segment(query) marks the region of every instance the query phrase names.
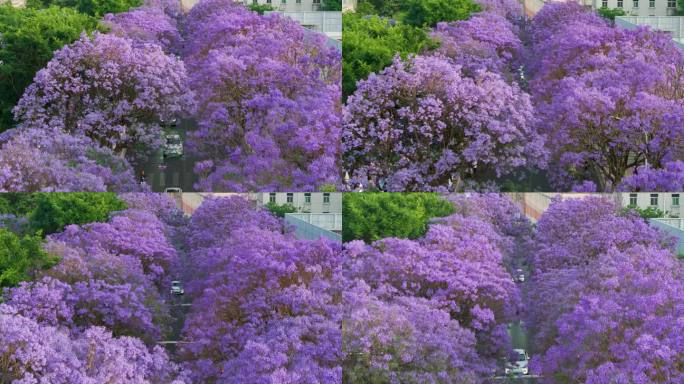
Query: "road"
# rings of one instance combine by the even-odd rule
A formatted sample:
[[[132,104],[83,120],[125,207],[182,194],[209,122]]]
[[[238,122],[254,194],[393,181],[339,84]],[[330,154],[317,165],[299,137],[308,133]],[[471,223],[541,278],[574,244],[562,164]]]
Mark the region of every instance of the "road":
[[[136,167],[135,171],[137,177],[140,177],[144,171],[145,179],[153,192],[162,192],[167,188],[180,188],[186,192],[190,192],[194,191],[193,184],[199,181],[193,170],[196,159],[187,154],[187,148],[184,148],[185,156],[179,157],[164,158],[162,149],[158,150],[146,163]],[[186,142],[186,132],[196,129],[196,121],[189,119],[181,119],[176,127],[168,130],[180,134],[184,147]]]

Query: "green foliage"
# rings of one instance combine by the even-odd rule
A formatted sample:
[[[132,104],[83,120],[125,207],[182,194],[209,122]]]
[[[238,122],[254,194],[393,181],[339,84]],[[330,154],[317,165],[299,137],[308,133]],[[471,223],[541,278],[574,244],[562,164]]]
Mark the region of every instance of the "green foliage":
[[[345,193],[343,199],[343,225],[342,236],[344,242],[361,239],[368,243],[387,237],[394,237],[415,239],[422,236],[426,233],[430,218],[448,216],[454,212],[454,208],[451,203],[434,193]]]
[[[116,13],[125,12],[132,8],[142,5],[142,0],[27,0],[27,7],[32,8],[45,8],[53,6],[76,9],[78,12],[92,16],[101,17],[108,13]]]
[[[75,192],[73,193],[44,193],[38,194],[34,209],[28,214],[29,226],[33,231],[40,231],[44,235],[61,231],[66,226],[72,224],[83,224],[93,222],[105,222],[109,220],[111,212],[126,209],[126,204],[113,193],[99,193]]]
[[[283,218],[286,213],[293,213],[297,212],[297,208],[291,204],[287,204],[279,205],[273,202],[269,202],[266,206],[267,209],[276,216]]]
[[[446,22],[467,19],[471,13],[480,11],[482,8],[471,0],[406,0],[404,10],[402,12],[404,22],[411,25],[433,27],[439,22]]]
[[[404,24],[376,16],[365,16],[354,13],[344,13],[343,18],[343,31],[344,37],[342,42],[343,56],[343,94],[345,98],[355,91],[357,82],[366,78],[372,73],[377,73],[391,64],[393,59],[398,54],[404,59],[410,54],[436,48],[438,44],[430,39],[425,29]]]
[[[58,258],[45,252],[42,248],[43,241],[39,234],[20,237],[16,234],[4,228],[0,228],[0,287],[7,287],[16,286],[19,282],[31,279],[34,271],[48,268],[54,265],[58,262]]]
[[[342,1],[340,0],[322,0],[320,11],[341,11],[342,9]]]
[[[391,17],[398,13],[402,9],[402,5],[406,0],[359,0],[357,3],[357,7],[356,12],[366,15],[369,14],[374,14],[382,16]]]
[[[11,214],[18,217],[23,217],[27,216],[35,209],[40,193],[0,193],[0,214]]]
[[[336,192],[337,190],[337,186],[334,184],[324,184],[319,187],[319,192]]]
[[[631,212],[635,212],[645,219],[656,218],[660,218],[665,216],[665,212],[659,209],[654,207],[650,207],[643,209],[634,205],[630,205],[623,209],[623,214]]]
[[[268,11],[272,11],[276,10],[270,5],[266,4],[252,4],[248,5],[249,9],[262,15],[266,12]]]
[[[599,8],[598,10],[598,14],[602,17],[614,21],[616,16],[623,16],[626,14],[624,10],[625,9],[617,8],[612,9],[604,8]]]
[[[0,131],[8,129],[14,124],[11,111],[39,69],[43,68],[52,57],[54,51],[78,39],[82,32],[90,32],[97,28],[98,23],[96,18],[79,13],[75,10],[55,7],[40,10],[15,8],[10,5],[0,5]]]

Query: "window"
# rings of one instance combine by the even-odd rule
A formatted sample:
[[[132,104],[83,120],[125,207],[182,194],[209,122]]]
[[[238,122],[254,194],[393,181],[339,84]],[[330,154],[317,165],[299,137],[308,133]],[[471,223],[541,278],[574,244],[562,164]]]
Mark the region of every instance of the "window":
[[[637,194],[635,193],[631,193],[629,196],[629,205],[632,206],[637,206]]]
[[[330,193],[324,193],[323,196],[323,203],[325,204],[329,204],[330,202]]]
[[[633,0],[633,8],[639,8],[639,1],[637,0]]]
[[[271,4],[272,2],[272,0],[266,0],[267,5],[268,4]]]
[[[655,0],[649,0],[649,7],[651,8],[655,8]]]
[[[608,6],[608,1],[606,0],[602,0],[602,4],[601,6],[602,8],[606,8],[607,10]]]
[[[258,0],[253,0],[252,3],[254,5],[258,5]]]
[[[678,194],[672,194],[672,206],[679,206],[679,201],[680,195]]]
[[[651,194],[650,197],[650,205],[653,206],[657,206],[658,204],[658,194]]]
[[[668,0],[667,3],[667,8],[676,8],[677,5],[676,4],[677,1],[675,0]]]
[[[305,203],[310,204],[311,202],[311,193],[305,193],[304,195],[305,199]]]
[[[321,1],[319,0],[313,0],[313,4],[320,4]]]
[[[293,202],[293,193],[287,193],[286,195],[286,199],[287,203],[292,204]]]
[[[298,4],[301,4],[301,0],[296,0],[297,5]]]
[[[281,0],[282,5],[283,4],[286,4],[287,2],[287,0]]]
[[[618,0],[617,3],[617,8],[623,8],[623,0]]]
[[[269,203],[275,203],[276,201],[276,193],[269,193]]]

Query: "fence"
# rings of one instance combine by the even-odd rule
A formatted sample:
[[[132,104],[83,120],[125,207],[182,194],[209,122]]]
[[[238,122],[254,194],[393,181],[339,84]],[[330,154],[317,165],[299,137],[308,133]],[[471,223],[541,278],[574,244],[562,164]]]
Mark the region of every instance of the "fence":
[[[651,226],[659,229],[669,235],[675,238],[677,242],[676,246],[676,250],[678,254],[684,254],[684,219],[680,218],[655,218],[649,220]]]
[[[615,24],[620,27],[627,29],[635,29],[639,26],[647,26],[655,30],[658,30],[669,33],[680,49],[684,49],[684,17],[678,16],[617,16],[615,19]]]
[[[275,13],[273,12],[279,13],[296,21],[304,27],[313,31],[324,34],[330,38],[339,41],[342,39],[342,12],[336,11],[307,11],[285,12],[272,11],[265,14]]]
[[[295,235],[298,239],[317,240],[322,237],[330,240],[342,242],[342,235],[339,234],[318,226],[299,217],[308,215],[317,216],[325,215],[332,216],[340,216],[340,228],[342,228],[342,224],[341,215],[332,213],[327,214],[285,213],[285,222],[293,226],[295,230]],[[335,218],[332,219],[334,222]]]

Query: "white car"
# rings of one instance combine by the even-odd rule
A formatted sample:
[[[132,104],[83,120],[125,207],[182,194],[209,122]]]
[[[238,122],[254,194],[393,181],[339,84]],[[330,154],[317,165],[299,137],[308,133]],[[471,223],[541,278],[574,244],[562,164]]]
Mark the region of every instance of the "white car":
[[[505,364],[505,375],[528,375],[529,371],[528,367],[529,357],[527,353],[524,349],[514,349],[513,359]]]
[[[165,137],[165,143],[163,149],[163,153],[165,157],[178,156],[178,157],[183,156],[183,144],[180,135],[176,134],[166,134]]]
[[[517,269],[516,272],[516,281],[521,283],[525,281],[525,275],[522,269]]]
[[[175,295],[183,295],[184,293],[184,289],[183,289],[180,281],[172,281],[171,286],[171,293]]]

